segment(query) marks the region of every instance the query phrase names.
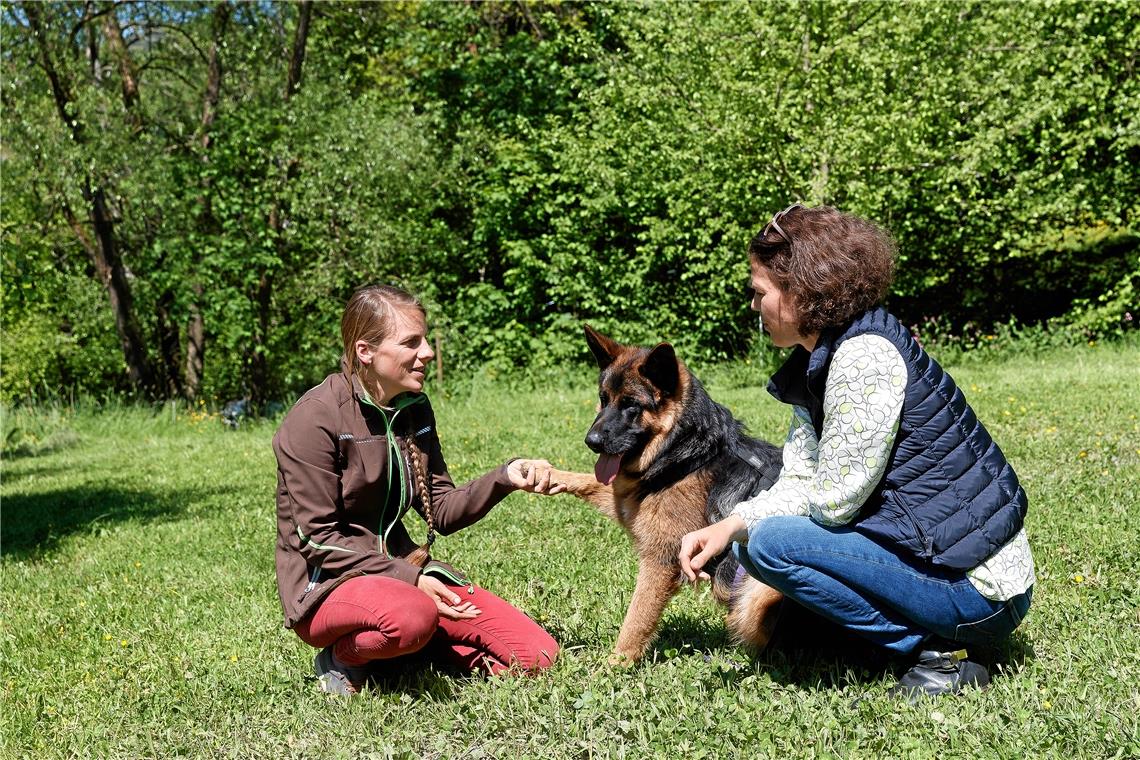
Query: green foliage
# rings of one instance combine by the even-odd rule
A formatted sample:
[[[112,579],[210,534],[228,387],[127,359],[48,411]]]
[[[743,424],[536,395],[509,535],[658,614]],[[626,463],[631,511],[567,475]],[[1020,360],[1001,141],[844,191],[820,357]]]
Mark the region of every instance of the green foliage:
[[[722,610],[705,590],[685,590],[671,602],[646,662],[626,671],[605,665],[633,589],[637,561],[621,528],[571,496],[511,495],[479,523],[437,542],[435,551],[548,627],[563,647],[555,668],[534,678],[471,679],[428,669],[390,673],[377,689],[350,703],[320,695],[310,675],[314,651],[283,628],[273,578],[273,423],[254,422],[234,432],[196,405],[59,407],[4,413],[5,432],[18,425],[30,441],[22,451],[4,450],[0,569],[6,586],[0,628],[0,755],[7,757],[252,757],[717,758],[904,757],[909,758],[1132,757],[1140,754],[1134,702],[1140,671],[1135,495],[1140,486],[1140,388],[1135,381],[1140,345],[1077,346],[949,368],[1017,471],[1031,499],[1027,525],[1038,575],[1032,610],[1006,649],[971,653],[991,664],[991,689],[910,708],[886,695],[901,665],[867,661],[834,647],[778,650],[753,659],[726,640]],[[466,394],[434,397],[445,455],[456,479],[472,478],[512,456],[543,456],[567,468],[589,472],[593,457],[581,441],[596,404],[593,380],[583,374],[536,391],[498,382],[472,383]],[[727,367],[701,378],[757,434],[779,442],[787,430],[788,411],[763,391],[764,376],[746,367]]]
[[[889,304],[909,324],[937,318],[955,333],[991,334],[1002,324],[1043,325],[1085,341],[1126,334],[1136,325],[1140,246],[1135,217],[1140,190],[1140,92],[1134,72],[1140,11],[1131,3],[848,3],[689,4],[344,2],[314,4],[300,89],[283,97],[298,9],[295,4],[235,4],[221,39],[222,81],[212,126],[202,120],[218,5],[191,3],[119,4],[115,11],[137,65],[139,99],[128,106],[102,23],[78,4],[39,4],[46,35],[32,35],[25,5],[3,5],[3,246],[4,399],[43,393],[133,391],[106,288],[76,230],[92,239],[90,187],[105,190],[148,362],[164,380],[156,395],[284,397],[307,387],[336,364],[339,309],[353,288],[375,280],[400,282],[424,296],[442,341],[447,375],[551,368],[588,360],[579,330],[583,321],[639,344],[668,340],[696,364],[763,355],[743,293],[746,243],[772,213],[794,200],[831,204],[883,223],[897,236],[902,260]],[[81,140],[60,117],[40,55],[43,39],[72,95],[68,113],[83,126]],[[205,328],[205,371],[196,389],[186,365],[196,316]]]

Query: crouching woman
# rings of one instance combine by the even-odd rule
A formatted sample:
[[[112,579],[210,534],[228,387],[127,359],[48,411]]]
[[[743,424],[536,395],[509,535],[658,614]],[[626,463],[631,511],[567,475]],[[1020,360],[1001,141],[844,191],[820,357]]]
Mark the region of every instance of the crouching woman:
[[[321,689],[346,696],[357,693],[371,676],[400,660],[415,662],[437,661],[465,670],[497,674],[512,668],[523,671],[550,667],[559,651],[555,640],[527,615],[429,554],[436,538],[474,524],[510,492],[520,489],[547,495],[562,490],[550,483],[550,464],[543,460],[514,460],[456,488],[444,462],[431,405],[422,389],[433,354],[427,339],[426,313],[419,301],[402,289],[372,285],[354,293],[341,319],[342,368],[303,396],[289,412],[272,441],[278,464],[276,572],[285,625],[318,650],[314,665]],[[412,509],[426,522],[427,543],[417,549],[401,520]]]
[[[1012,467],[949,375],[931,358],[898,320],[879,304],[893,276],[894,244],[882,229],[829,207],[806,208],[797,204],[777,214],[749,244],[754,309],[773,345],[794,350],[768,384],[770,394],[793,408],[782,473],[772,488],[737,506],[727,519],[683,537],[679,560],[688,578],[697,578],[705,564],[731,544],[745,570],[789,599],[895,653],[914,658],[895,691],[908,697],[956,693],[966,686],[985,687],[989,676],[982,665],[967,659],[966,646],[994,644],[1010,634],[1028,612],[1035,577],[1023,521],[1028,501]]]

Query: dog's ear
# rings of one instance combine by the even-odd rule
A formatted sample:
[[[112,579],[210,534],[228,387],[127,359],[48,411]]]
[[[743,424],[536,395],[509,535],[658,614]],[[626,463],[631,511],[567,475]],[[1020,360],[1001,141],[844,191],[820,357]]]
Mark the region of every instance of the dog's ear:
[[[587,343],[598,364],[600,370],[604,370],[612,363],[620,352],[620,344],[596,331],[587,324],[583,324],[584,331]]]
[[[676,391],[680,382],[680,370],[677,358],[673,347],[667,343],[660,343],[651,350],[639,369],[640,374],[663,393],[667,397],[672,396]]]

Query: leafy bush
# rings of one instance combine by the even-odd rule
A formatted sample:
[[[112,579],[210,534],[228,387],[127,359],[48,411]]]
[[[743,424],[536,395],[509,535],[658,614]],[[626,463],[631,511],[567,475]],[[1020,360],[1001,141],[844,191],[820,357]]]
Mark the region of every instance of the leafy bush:
[[[4,7],[2,166],[4,398],[78,391],[267,400],[302,390],[336,365],[338,312],[355,286],[380,280],[404,284],[426,298],[450,375],[589,362],[579,329],[584,321],[631,343],[672,342],[692,364],[715,364],[757,352],[744,286],[747,241],[773,213],[793,200],[834,205],[884,224],[897,236],[902,260],[889,304],[909,324],[937,315],[949,334],[998,335],[1002,325],[1047,325],[1051,342],[1067,329],[1087,342],[1134,330],[1140,265],[1140,137],[1135,4],[1008,4],[601,4],[478,3],[117,4],[111,17],[75,3]],[[107,32],[113,18],[126,32],[140,88],[127,98]],[[301,86],[284,95],[300,8],[313,8]],[[220,50],[222,79],[212,112],[205,99],[211,51]],[[117,278],[107,278],[106,256],[118,259]]]

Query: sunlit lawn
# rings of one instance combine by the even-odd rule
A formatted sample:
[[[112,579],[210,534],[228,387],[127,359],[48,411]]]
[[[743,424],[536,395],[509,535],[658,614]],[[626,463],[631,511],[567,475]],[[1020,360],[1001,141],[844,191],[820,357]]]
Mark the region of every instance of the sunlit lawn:
[[[898,666],[848,658],[833,649],[772,651],[754,659],[727,644],[718,607],[705,592],[685,592],[671,604],[649,660],[627,672],[604,665],[631,591],[636,565],[625,536],[586,505],[567,497],[511,496],[480,523],[437,544],[437,551],[548,626],[565,648],[556,668],[536,678],[489,680],[432,672],[395,676],[361,699],[338,702],[318,693],[310,674],[312,652],[281,625],[273,574],[275,466],[270,448],[271,423],[227,431],[216,416],[167,407],[162,412],[132,408],[76,413],[61,407],[6,413],[4,433],[19,444],[3,462],[0,681],[4,757],[630,757],[1137,757],[1140,704],[1140,499],[1140,351],[1134,345],[1083,349],[949,368],[1015,466],[1030,495],[1029,528],[1039,579],[1030,616],[1006,649],[988,654],[995,678],[991,690],[910,708],[885,696]],[[593,463],[581,441],[593,413],[595,393],[585,372],[555,389],[522,390],[486,381],[435,399],[445,451],[456,478],[471,477],[511,456],[544,456],[563,466],[587,470]],[[763,391],[763,381],[737,369],[706,374],[710,391],[762,436],[781,441],[788,413]]]

